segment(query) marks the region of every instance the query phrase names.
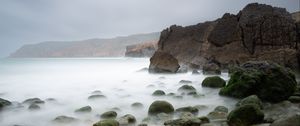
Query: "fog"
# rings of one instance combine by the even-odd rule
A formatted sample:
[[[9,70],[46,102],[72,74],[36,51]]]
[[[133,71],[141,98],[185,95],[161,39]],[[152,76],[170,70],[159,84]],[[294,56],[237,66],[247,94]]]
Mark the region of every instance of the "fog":
[[[147,116],[149,105],[156,100],[167,100],[176,108],[188,106],[201,105],[206,105],[208,108],[201,109],[198,114],[202,116],[213,110],[217,105],[222,105],[232,109],[237,101],[226,97],[222,97],[218,95],[219,89],[205,88],[201,88],[201,82],[206,76],[200,75],[191,75],[191,72],[180,74],[167,75],[157,74],[150,74],[146,71],[136,72],[142,68],[147,67],[149,63],[149,59],[113,58],[89,59],[85,58],[77,59],[10,59],[0,60],[0,88],[1,98],[7,99],[14,102],[15,105],[1,111],[0,116],[0,126],[22,125],[35,126],[57,126],[52,120],[56,117],[62,115],[74,117],[80,120],[74,124],[65,124],[75,126],[84,126],[91,125],[100,120],[98,115],[110,110],[114,107],[119,107],[118,118],[126,114],[133,114],[137,119],[138,123]],[[183,85],[178,83],[182,79],[193,81],[192,85],[197,89],[198,94],[204,94],[204,96],[195,97],[183,94],[183,98],[176,98],[173,96],[161,96],[155,97],[151,95],[155,90],[160,89],[168,93],[174,92],[177,96],[182,94],[176,90]],[[27,104],[17,104],[29,98],[34,98],[35,96],[43,100],[49,98],[53,98],[57,101],[46,101],[45,104],[40,104],[41,110],[29,110]],[[107,98],[96,100],[87,100],[94,90],[100,90]],[[74,111],[79,108],[88,105],[92,106],[92,112],[84,114],[75,113]],[[130,107],[133,102],[138,102],[142,103],[144,107],[139,109]],[[221,76],[228,81],[228,74],[222,74]],[[59,123],[58,126],[65,126]]]
[[[287,8],[288,11],[293,12],[299,10],[299,0],[212,0],[140,0],[0,0],[0,57],[7,56],[21,46],[25,44],[35,43],[43,41],[56,40],[79,40],[91,38],[104,38],[134,34],[139,33],[157,32],[173,24],[184,25],[190,25],[209,20],[213,20],[222,16],[225,12],[236,13],[247,4],[253,2],[266,3],[275,6]]]

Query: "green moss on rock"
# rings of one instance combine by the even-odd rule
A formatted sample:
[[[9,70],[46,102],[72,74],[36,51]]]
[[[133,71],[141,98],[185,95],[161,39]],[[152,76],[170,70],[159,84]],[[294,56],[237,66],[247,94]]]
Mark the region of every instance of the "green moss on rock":
[[[156,100],[158,101],[154,101],[150,106],[148,112],[149,115],[155,115],[161,113],[167,113],[167,114],[175,112],[174,111],[174,107],[169,102],[165,101]]]
[[[244,105],[240,107],[239,107],[234,110],[230,112],[227,118],[229,126],[249,126],[253,124],[255,124],[262,123],[264,118],[264,114],[257,105],[251,105],[247,104],[249,105]]]
[[[108,120],[102,120],[92,125],[95,126],[119,126],[119,122],[115,120],[111,119],[106,119]]]
[[[218,76],[214,76],[210,77],[206,77],[202,82],[202,86],[205,87],[210,87],[214,88],[223,87],[226,85],[226,81],[220,77]]]

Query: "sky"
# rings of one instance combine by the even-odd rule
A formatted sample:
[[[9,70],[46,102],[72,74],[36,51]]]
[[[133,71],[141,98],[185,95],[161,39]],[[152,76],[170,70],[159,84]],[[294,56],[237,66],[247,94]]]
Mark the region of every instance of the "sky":
[[[134,34],[142,33],[159,32],[171,25],[175,24],[184,26],[191,25],[206,21],[214,20],[220,17],[226,12],[235,14],[249,3],[255,2],[268,4],[274,6],[286,8],[290,12],[299,11],[300,5],[299,0],[0,0],[0,57],[5,57],[25,44],[31,44],[46,41],[63,41],[80,40],[94,38],[109,38],[117,36],[124,36]]]

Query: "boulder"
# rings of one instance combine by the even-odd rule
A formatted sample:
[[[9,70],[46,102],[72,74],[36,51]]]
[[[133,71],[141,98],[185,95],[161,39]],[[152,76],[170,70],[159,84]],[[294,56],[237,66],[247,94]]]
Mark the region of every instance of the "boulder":
[[[73,117],[66,116],[62,115],[63,116],[58,116],[52,121],[59,123],[71,123],[76,122],[79,120]]]
[[[219,112],[229,113],[228,112],[228,108],[224,106],[217,106],[214,110],[214,111]]]
[[[27,108],[30,110],[37,110],[41,109],[40,106],[34,103],[32,104]]]
[[[173,113],[174,111],[174,107],[169,102],[165,101],[164,101],[156,100],[158,101],[154,101],[150,106],[148,110],[148,114],[151,115],[155,115],[161,113],[168,113],[166,114]]]
[[[297,115],[289,116],[290,117],[280,119],[273,122],[270,126],[300,126],[300,116],[299,114],[295,114]]]
[[[38,98],[28,98],[30,99],[25,99],[27,100],[23,101],[23,103],[28,104],[42,104],[46,103],[42,100]]]
[[[206,77],[202,82],[202,86],[205,87],[220,88],[225,86],[226,85],[226,81],[220,77],[218,76],[213,76],[211,77]]]
[[[293,103],[300,103],[300,96],[291,96],[287,99]]]
[[[189,106],[185,107],[182,107],[175,110],[177,112],[189,112],[195,114],[197,114],[199,110],[195,107]]]
[[[193,86],[189,85],[185,85],[181,86],[179,89],[178,87],[178,91],[183,92],[195,92],[196,90]]]
[[[152,73],[176,73],[180,66],[179,65],[178,60],[171,55],[171,54],[164,52],[155,52],[153,56],[151,57],[150,61],[149,72]]]
[[[155,96],[161,96],[166,95],[164,91],[160,90],[157,90],[153,92],[152,95]]]
[[[251,95],[239,101],[236,105],[238,107],[248,104],[252,105],[256,105],[260,107],[262,109],[263,108],[263,104],[261,100],[255,95]]]
[[[257,105],[251,105],[247,104],[237,108],[230,112],[227,118],[229,126],[249,126],[253,124],[255,124],[262,123],[264,118],[264,114]]]
[[[95,126],[119,126],[120,125],[119,122],[113,119],[105,119],[107,120],[102,120],[92,125]]]
[[[220,90],[219,94],[222,95],[230,96],[238,98],[243,98],[255,94],[261,99],[267,101],[273,102],[277,102],[282,101],[289,98],[293,94],[296,89],[296,81],[295,76],[290,70],[278,65],[279,64],[263,61],[251,61],[244,64],[240,67],[236,71],[232,73],[227,85]]]
[[[167,126],[200,126],[201,124],[201,120],[197,118],[193,118],[187,119],[180,118],[180,119],[171,120],[164,122],[164,125]]]
[[[136,103],[132,103],[131,106],[131,107],[136,108],[143,108],[144,107],[142,103],[138,102],[134,102]]]
[[[101,115],[100,117],[106,119],[113,119],[117,117],[117,112],[113,111],[108,111],[102,114]]]
[[[82,107],[78,109],[75,110],[75,112],[80,113],[85,113],[93,111],[91,110],[93,109],[89,106],[85,106],[83,107]]]
[[[120,124],[120,125],[124,126],[134,124],[136,123],[136,118],[132,115],[129,114],[125,115],[121,117],[120,118],[118,121]]]
[[[91,100],[101,99],[106,98],[106,96],[98,94],[96,94],[89,96],[88,99]]]
[[[3,107],[8,106],[12,104],[10,101],[0,98],[0,111]]]

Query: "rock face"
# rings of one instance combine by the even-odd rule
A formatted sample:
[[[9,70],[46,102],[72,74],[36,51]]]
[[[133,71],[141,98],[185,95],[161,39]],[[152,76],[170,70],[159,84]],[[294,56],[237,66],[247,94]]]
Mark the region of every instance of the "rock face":
[[[236,69],[236,71],[232,73],[227,85],[220,90],[219,95],[225,95],[239,98],[243,98],[254,94],[258,96],[262,100],[273,102],[278,102],[287,99],[295,92],[297,83],[294,75],[291,71],[280,66],[278,64],[261,61],[262,62],[251,62],[249,61],[240,67]]]
[[[149,42],[145,43],[133,45],[130,45],[126,47],[125,57],[126,56],[127,57],[151,57],[154,53],[157,48],[157,42]]]
[[[149,72],[152,73],[176,73],[179,68],[178,60],[171,55],[167,53],[163,52],[155,52],[155,54],[151,57],[150,61]]]
[[[213,59],[218,62],[221,67],[225,69],[228,65],[235,64],[240,64],[250,60],[264,60],[276,62],[276,63],[293,68],[299,68],[296,56],[296,50],[299,45],[299,32],[297,32],[297,26],[290,13],[284,9],[262,4],[253,3],[248,5],[237,14],[236,15],[227,13],[217,20],[184,27],[174,25],[162,31],[158,45],[158,51],[163,51],[172,55],[181,63],[191,64],[203,66],[208,63]]]

